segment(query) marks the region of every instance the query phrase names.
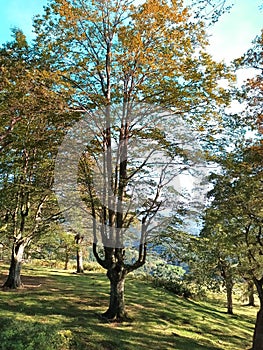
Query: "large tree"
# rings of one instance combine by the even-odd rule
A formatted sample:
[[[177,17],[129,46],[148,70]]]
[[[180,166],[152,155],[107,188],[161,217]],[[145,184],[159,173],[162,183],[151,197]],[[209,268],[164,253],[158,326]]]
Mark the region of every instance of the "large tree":
[[[259,195],[254,196],[254,204],[257,209],[257,214],[255,214],[254,219],[256,223],[254,230],[256,235],[256,245],[259,249],[258,255],[262,255],[263,240],[262,229],[263,221],[262,198],[262,175],[263,143],[262,136],[263,132],[262,123],[263,119],[262,114],[262,106],[263,78],[262,74],[263,52],[263,29],[260,34],[255,39],[252,47],[241,60],[241,66],[244,67],[254,68],[256,72],[256,76],[248,81],[246,85],[246,97],[248,101],[248,115],[251,117],[255,124],[254,125],[258,132],[259,140],[257,144],[250,146],[252,154],[250,160],[251,164],[251,168],[257,167],[258,171],[257,174],[254,170],[253,175],[258,175],[258,181],[255,186],[255,191],[259,190]],[[263,350],[263,281],[262,268],[263,264],[262,257],[257,255],[257,263],[255,260],[254,264],[258,266],[258,271],[253,275],[253,279],[256,286],[260,301],[260,309],[257,316],[253,340],[253,350]],[[254,194],[254,189],[252,193]]]
[[[263,241],[262,232],[263,217],[262,204],[262,169],[263,143],[262,136],[263,132],[262,125],[262,104],[263,78],[262,74],[263,52],[263,30],[255,39],[251,48],[239,59],[235,62],[238,68],[253,68],[255,73],[254,77],[248,80],[243,87],[244,91],[243,100],[247,105],[245,116],[248,122],[249,129],[253,131],[253,138],[249,139],[246,144],[248,149],[246,150],[244,169],[245,176],[249,174],[246,185],[244,183],[244,189],[248,188],[247,194],[244,198],[243,207],[247,208],[245,218],[249,216],[247,224],[244,232],[246,241],[247,251],[251,272],[260,300],[260,309],[258,313],[255,328],[253,339],[253,350],[263,350],[263,284],[262,265],[263,267],[262,254]]]
[[[85,215],[93,219],[93,250],[98,263],[106,269],[111,285],[109,309],[102,315],[107,319],[126,319],[124,299],[124,282],[127,274],[145,263],[147,237],[176,210],[176,191],[171,191],[171,184],[177,174],[191,166],[198,157],[190,156],[193,151],[190,123],[202,124],[214,117],[220,105],[228,102],[228,94],[218,84],[218,79],[229,76],[224,64],[214,62],[205,50],[207,43],[204,24],[191,7],[185,7],[181,1],[165,1],[147,0],[140,4],[125,0],[92,1],[74,0],[52,0],[45,9],[45,14],[35,20],[36,42],[48,60],[75,89],[70,106],[83,115],[83,121],[73,129],[59,151],[57,174],[62,173],[56,184],[58,194],[68,191],[69,207],[74,208],[77,221],[81,221],[81,210],[74,200],[76,190],[80,191],[87,206]],[[136,238],[138,253],[132,263],[125,260],[125,242],[134,234]],[[80,178],[81,186],[70,189],[70,175],[74,178],[72,185]],[[70,174],[64,170],[69,163],[68,159],[72,159]],[[168,112],[159,107],[171,108]],[[184,120],[190,121],[187,128]],[[68,220],[72,220],[68,209]],[[100,241],[103,248],[98,250]]]
[[[57,73],[51,71],[32,46],[28,44],[24,35],[20,30],[14,30],[14,41],[4,45],[0,51],[0,61],[1,65],[0,76],[0,103],[2,143],[0,178],[1,194],[1,233],[10,240],[12,248],[11,261],[8,279],[5,283],[5,287],[16,288],[21,286],[20,273],[24,250],[40,233],[45,231],[49,221],[59,209],[58,209],[54,195],[51,189],[53,181],[53,168],[54,158],[58,144],[68,123],[66,116],[66,100],[62,90],[55,87],[60,78]]]

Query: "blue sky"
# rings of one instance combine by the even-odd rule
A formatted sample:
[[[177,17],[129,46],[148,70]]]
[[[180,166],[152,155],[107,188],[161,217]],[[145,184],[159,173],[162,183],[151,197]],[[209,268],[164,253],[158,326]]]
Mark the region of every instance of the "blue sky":
[[[258,34],[263,27],[263,10],[259,9],[260,4],[263,5],[263,0],[233,0],[234,6],[229,14],[225,14],[215,26],[212,33],[210,51],[216,60],[225,59],[228,61],[241,55],[248,49],[253,38]],[[42,11],[43,5],[47,4],[47,0],[0,0],[0,45],[10,39],[10,27],[20,27],[28,37],[32,39],[32,17]]]
[[[1,44],[11,39],[10,32],[10,28],[14,27],[18,27],[22,29],[24,33],[32,37],[32,22],[33,16],[37,14],[43,10],[43,6],[47,4],[47,0],[0,0],[0,44]]]

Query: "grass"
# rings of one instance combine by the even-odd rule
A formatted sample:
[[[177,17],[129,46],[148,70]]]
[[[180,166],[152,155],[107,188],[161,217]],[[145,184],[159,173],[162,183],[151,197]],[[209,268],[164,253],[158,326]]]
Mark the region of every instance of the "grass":
[[[1,329],[0,336],[0,350],[95,350],[154,350],[241,350],[250,349],[257,308],[245,307],[235,304],[235,315],[231,316],[225,313],[224,303],[220,300],[201,302],[183,299],[161,289],[155,288],[149,283],[128,276],[126,284],[126,302],[128,311],[133,321],[121,324],[115,323],[104,323],[98,319],[98,314],[107,309],[109,284],[106,276],[100,272],[88,272],[83,275],[78,275],[61,270],[23,266],[23,278],[24,288],[17,291],[1,291],[0,306]],[[7,271],[7,266],[0,266],[0,283],[4,282]]]

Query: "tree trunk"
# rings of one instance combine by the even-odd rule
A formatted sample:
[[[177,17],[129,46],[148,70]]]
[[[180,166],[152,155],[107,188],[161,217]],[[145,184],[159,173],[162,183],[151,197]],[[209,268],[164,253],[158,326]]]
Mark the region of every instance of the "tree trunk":
[[[233,313],[233,296],[232,298],[233,291],[233,287],[234,285],[232,275],[231,265],[226,261],[220,258],[219,259],[219,266],[221,270],[221,276],[223,277],[226,289],[227,297],[227,313],[232,315]]]
[[[251,350],[263,350],[263,279],[260,280],[254,279],[255,284],[257,288],[258,294],[260,301],[260,309],[257,314],[257,317],[254,331],[253,340],[253,346]]]
[[[97,245],[94,241],[93,246],[93,252],[95,257],[97,261],[103,268],[107,269],[107,276],[110,281],[110,300],[109,307],[107,311],[101,315],[101,318],[106,320],[111,321],[115,320],[119,322],[126,321],[130,321],[125,308],[124,294],[124,290],[125,278],[127,274],[137,269],[145,264],[146,259],[147,247],[145,242],[141,243],[139,247],[139,253],[138,258],[132,265],[124,264],[125,248],[108,248],[104,246],[104,253],[105,259],[101,259],[97,251]],[[145,226],[143,220],[143,229]]]
[[[21,276],[21,272],[23,255],[25,247],[25,245],[24,241],[16,241],[18,242],[14,242],[12,249],[11,264],[10,262],[9,274],[7,279],[3,286],[5,288],[16,289],[22,287]]]
[[[83,263],[83,255],[82,248],[81,244],[84,238],[84,237],[79,234],[78,233],[75,237],[75,241],[77,248],[77,257],[76,255],[77,261],[77,273],[82,273],[84,272]]]
[[[253,306],[254,308],[255,304],[254,291],[254,285],[253,281],[249,281],[248,284],[248,304],[246,305],[251,306]]]
[[[257,317],[254,331],[253,340],[253,345],[252,350],[263,350],[263,309],[262,306],[257,314]]]
[[[69,259],[69,255],[68,248],[66,248],[65,255],[65,261],[64,270],[68,270]]]
[[[232,280],[228,280],[230,281],[227,281],[226,285],[227,299],[227,313],[233,315],[233,285]]]
[[[81,248],[78,248],[77,251],[77,273],[82,273],[84,272],[83,263],[83,257]]]
[[[113,269],[109,269],[107,272],[107,276],[110,281],[110,301],[108,310],[102,314],[102,318],[113,321],[114,320],[120,322],[128,319],[125,307],[124,292],[124,288],[125,278],[127,274],[124,269],[120,271],[116,267]]]

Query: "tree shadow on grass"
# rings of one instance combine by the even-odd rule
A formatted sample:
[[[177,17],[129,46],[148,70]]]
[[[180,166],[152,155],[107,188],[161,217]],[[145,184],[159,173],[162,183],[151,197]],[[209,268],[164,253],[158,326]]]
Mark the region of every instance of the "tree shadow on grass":
[[[100,273],[90,273],[82,275],[76,275],[55,271],[46,277],[24,276],[23,280],[25,287],[17,292],[3,292],[0,301],[0,316],[2,320],[7,314],[18,322],[24,322],[30,328],[32,323],[41,323],[47,325],[54,325],[63,332],[69,330],[72,335],[70,350],[141,350],[145,349],[172,350],[222,350],[222,347],[217,347],[204,337],[200,339],[196,336],[200,330],[200,323],[198,328],[193,326],[199,315],[206,315],[203,317],[213,317],[215,323],[224,321],[224,315],[219,315],[217,309],[200,307],[198,303],[188,301],[166,293],[164,295],[164,300],[160,300],[160,293],[143,283],[130,280],[127,290],[127,301],[128,309],[135,321],[121,324],[113,323],[106,324],[99,321],[97,314],[107,309],[109,296],[109,285],[106,277]],[[205,334],[211,329],[205,325],[201,332]],[[183,334],[178,331],[188,327],[187,335]],[[187,317],[187,312],[193,315],[193,319]],[[0,344],[2,339],[0,333]],[[222,334],[218,334],[219,339]]]

